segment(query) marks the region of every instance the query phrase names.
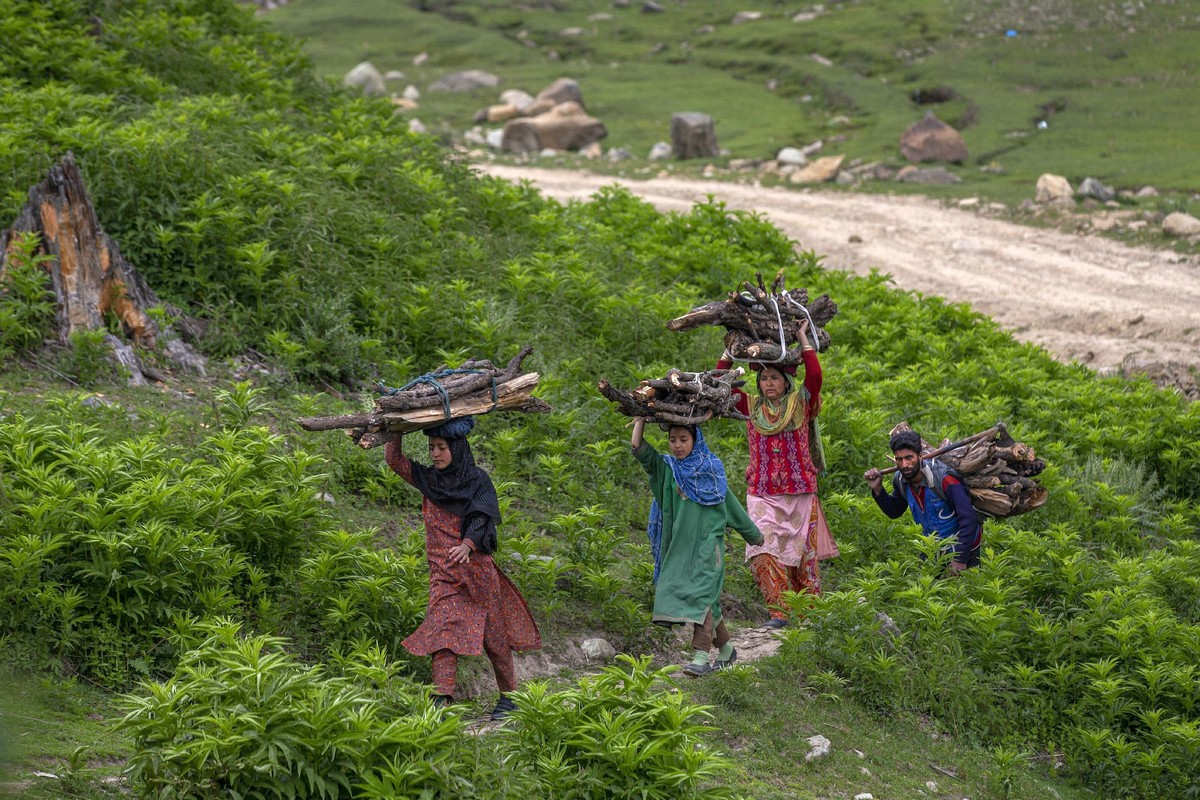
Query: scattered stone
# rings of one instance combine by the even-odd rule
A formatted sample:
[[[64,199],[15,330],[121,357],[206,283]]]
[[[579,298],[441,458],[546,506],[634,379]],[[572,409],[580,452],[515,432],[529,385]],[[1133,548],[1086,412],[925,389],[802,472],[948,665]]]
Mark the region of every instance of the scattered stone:
[[[535,98],[527,92],[519,89],[509,89],[500,94],[499,99],[501,103],[514,106],[519,111],[523,111],[535,102]]]
[[[965,198],[957,202],[958,207],[963,208],[971,208],[979,206],[980,202],[980,199],[976,197],[972,197],[968,198]]]
[[[556,61],[560,60],[561,56],[558,52],[554,50],[549,50],[546,55],[546,59],[549,61]]]
[[[808,162],[806,154],[801,149],[792,147],[784,147],[776,154],[776,160],[782,164],[788,164],[802,166]]]
[[[1109,216],[1099,216],[1091,220],[1091,229],[1098,232],[1107,232],[1117,227],[1119,221],[1118,218]]]
[[[762,12],[754,11],[742,11],[735,14],[731,21],[731,25],[737,25],[762,19],[764,15]]]
[[[315,494],[315,499],[330,505],[336,505],[335,497],[330,492],[319,492]]]
[[[390,70],[383,74],[384,81],[393,81],[402,80],[406,77],[404,72],[397,70]]]
[[[833,67],[833,61],[828,58],[816,53],[810,54],[811,61],[812,60],[821,65],[827,67]]]
[[[603,148],[599,142],[593,142],[580,149],[580,155],[586,158],[593,159],[601,157],[603,154]]]
[[[649,56],[655,56],[663,52],[668,49],[668,45],[664,42],[658,42],[653,46],[649,52]]]
[[[762,165],[760,159],[746,158],[739,158],[737,159],[731,159],[728,164],[729,169],[737,171],[745,171],[755,169]]]
[[[581,108],[585,107],[581,90],[578,83],[574,79],[563,77],[554,81],[537,94],[536,101],[548,101],[556,106],[568,102],[577,103]]]
[[[495,75],[482,70],[465,70],[448,74],[431,83],[428,87],[428,91],[459,92],[471,91],[481,88],[493,88],[499,84],[499,78]]]
[[[1167,215],[1162,224],[1163,233],[1170,236],[1185,236],[1200,235],[1200,219],[1182,212],[1174,212]]]
[[[559,156],[562,151],[552,148],[544,148],[537,154],[541,158],[554,158]]]
[[[810,746],[810,750],[805,756],[805,761],[810,762],[819,759],[824,758],[829,755],[831,748],[831,742],[825,737],[820,734],[808,737],[807,741]]]
[[[422,134],[428,133],[426,126],[418,119],[414,118],[409,121],[409,128],[413,133]]]
[[[412,62],[414,66],[421,66],[428,62],[430,57],[427,52],[422,52],[413,58]]]
[[[928,110],[922,120],[908,127],[900,138],[900,152],[907,160],[914,163],[933,161],[960,163],[968,159],[968,150],[959,132],[936,117],[932,112]]]
[[[659,160],[665,160],[670,158],[672,154],[672,149],[670,144],[663,142],[658,142],[651,147],[647,158],[652,161]]]
[[[507,122],[503,130],[502,150],[520,154],[537,152],[548,148],[561,151],[578,150],[607,136],[607,129],[601,121],[588,115],[578,103],[566,102],[557,105],[547,113],[538,116],[513,119]]]
[[[773,78],[767,81],[766,85],[766,89],[771,92],[775,92],[778,88],[779,83],[777,79]]]
[[[403,97],[392,98],[392,103],[397,109],[406,111],[415,109],[419,106],[417,102]],[[477,115],[475,121],[481,121]]]
[[[1035,200],[1039,203],[1050,203],[1064,199],[1072,198],[1073,193],[1071,185],[1065,177],[1047,173],[1040,176],[1037,182]]]
[[[98,395],[91,395],[83,400],[82,403],[85,407],[92,408],[109,407],[114,405],[114,403]]]
[[[961,183],[962,179],[957,175],[940,166],[929,168],[918,168],[910,166],[902,169],[897,173],[896,180],[900,182],[930,185],[947,185]]]
[[[828,126],[835,127],[846,125],[850,123],[851,121],[849,117],[845,115],[839,115],[830,119],[827,123]],[[830,137],[831,142],[835,141],[835,137]],[[846,139],[843,135],[842,140]]]
[[[502,149],[503,139],[503,129],[493,129],[488,131],[485,136],[486,145],[494,150],[498,150]]]
[[[717,157],[719,153],[715,131],[715,122],[711,116],[697,112],[678,112],[671,115],[670,132],[673,155],[680,160]]]
[[[854,800],[874,800],[872,793],[859,793],[854,796]]]
[[[806,22],[815,20],[819,16],[819,12],[815,11],[800,12],[792,17],[792,22],[797,23]]]
[[[863,242],[862,237],[856,234],[851,234],[848,239],[848,242],[852,244],[858,244]]]
[[[1158,190],[1152,186],[1145,186],[1138,190],[1133,196],[1143,198],[1148,197],[1155,197],[1159,196]]]
[[[651,0],[644,0],[641,4],[641,9],[642,13],[664,13],[666,9],[658,3]]]
[[[587,21],[592,23],[599,22],[609,21],[613,19],[613,15],[606,13],[596,13],[587,17]]]
[[[860,759],[865,759],[865,753],[859,750],[855,749],[852,752]]]
[[[1131,231],[1139,231],[1144,229],[1148,227],[1148,223],[1144,220],[1134,220],[1129,223],[1128,228]]]
[[[937,792],[939,787],[937,783],[932,780],[928,780],[925,784],[926,789],[931,792]]]
[[[857,182],[857,178],[852,172],[845,170],[840,170],[837,174],[834,180],[835,184],[840,185],[852,185]]]
[[[695,30],[695,35],[706,35],[714,33],[716,29],[714,25],[705,25]]]
[[[816,183],[829,181],[835,178],[845,157],[844,155],[824,157],[814,160],[790,175],[789,181],[793,183]]]
[[[582,36],[585,32],[584,28],[580,27],[570,27],[560,30],[558,35],[563,38],[570,38]]]
[[[421,95],[420,90],[414,85],[407,85],[401,95],[406,99],[414,101],[419,100]]]
[[[581,644],[580,648],[589,660],[600,661],[607,661],[614,657],[617,651],[606,639],[596,637],[584,640]]]
[[[371,62],[361,62],[349,71],[343,78],[343,84],[348,87],[359,89],[364,96],[382,96],[387,93],[383,77]]]
[[[801,153],[807,158],[810,158],[823,149],[823,141],[818,139],[801,148],[799,148]]]
[[[1112,201],[1115,197],[1115,192],[1113,188],[1105,185],[1098,180],[1087,176],[1081,183],[1078,190],[1080,196],[1093,198],[1102,202]]]
[[[631,152],[627,148],[621,147],[609,149],[607,156],[608,160],[615,162],[627,160],[633,157]]]
[[[990,203],[987,205],[987,209],[992,212],[999,213],[1008,211],[1008,207],[1003,203]]]
[[[463,137],[463,141],[469,144],[482,146],[486,146],[487,142],[484,130],[481,126],[477,125],[469,130],[464,132]]]
[[[517,116],[518,110],[515,105],[508,104],[492,105],[484,110],[484,121],[491,123],[497,123],[504,122]]]

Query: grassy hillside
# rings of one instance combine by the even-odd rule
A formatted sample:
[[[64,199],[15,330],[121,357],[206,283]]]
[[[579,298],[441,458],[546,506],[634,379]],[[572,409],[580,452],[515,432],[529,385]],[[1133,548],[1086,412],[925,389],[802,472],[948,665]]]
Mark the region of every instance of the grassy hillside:
[[[1077,182],[1088,175],[1125,190],[1150,185],[1183,193],[1173,199],[1186,204],[1200,185],[1195,159],[1184,158],[1200,120],[1194,101],[1200,73],[1193,44],[1200,25],[1200,5],[1192,0],[1135,4],[1059,0],[1031,5],[994,0],[886,0],[871,2],[684,3],[666,0],[664,14],[641,14],[638,2],[622,9],[602,0],[524,5],[447,0],[425,3],[359,2],[350,13],[333,1],[298,0],[268,15],[272,27],[304,38],[320,72],[338,78],[363,59],[407,74],[390,88],[398,92],[409,81],[423,90],[435,78],[455,69],[482,68],[500,75],[501,87],[460,96],[425,92],[413,114],[446,135],[462,135],[476,109],[496,101],[499,90],[516,86],[534,92],[562,74],[580,80],[589,110],[609,126],[608,146],[625,146],[643,158],[652,144],[667,138],[670,112],[695,109],[715,116],[720,143],[736,158],[772,158],[779,148],[824,139],[827,153],[900,164],[898,136],[928,108],[961,130],[972,157],[956,171],[968,184],[952,191],[979,192],[1013,203],[1031,196],[1038,175],[1051,171]],[[945,88],[954,95],[947,103],[922,106],[913,101],[914,91]],[[764,16],[734,26],[734,14],[753,8]],[[415,68],[412,57],[424,51],[429,60]]]
[[[112,796],[123,789],[102,779],[123,768],[140,796],[505,797],[853,796],[859,785],[881,797],[939,782],[938,796],[1186,796],[1200,781],[1195,653],[1200,645],[1200,411],[1172,394],[1060,364],[963,307],[892,289],[885,278],[828,272],[762,220],[710,203],[665,216],[623,191],[608,190],[587,205],[559,206],[524,188],[479,178],[395,117],[389,102],[352,99],[315,81],[297,47],[223,0],[1,0],[0,167],[23,187],[69,148],[81,163],[104,226],[161,295],[208,325],[199,346],[212,356],[214,378],[132,390],[99,367],[87,339],[43,347],[50,321],[37,269],[12,267],[0,297],[0,512],[0,657],[12,692],[1,698],[11,776],[29,796]],[[668,335],[662,322],[751,276],[784,268],[790,284],[831,293],[841,306],[825,361],[827,460],[821,495],[844,554],[826,570],[827,594],[811,608],[797,600],[797,620],[778,659],[673,692],[648,659],[621,662],[590,682],[566,672],[527,686],[522,717],[502,733],[476,738],[464,726],[491,698],[447,715],[427,701],[428,661],[410,658],[399,644],[424,614],[426,581],[416,497],[379,459],[340,436],[301,433],[296,416],[357,411],[371,404],[373,378],[393,384],[472,354],[501,359],[530,343],[552,415],[481,419],[474,448],[498,482],[504,516],[500,561],[529,599],[553,656],[569,666],[570,640],[591,632],[668,664],[678,653],[648,622],[652,585],[644,534],[648,497],[621,423],[593,388],[599,376],[621,386],[673,366],[704,367],[721,349],[716,331]],[[913,526],[885,520],[863,490],[861,471],[880,462],[887,429],[904,418],[932,439],[971,433],[1002,419],[1047,460],[1051,503],[1032,515],[990,524],[983,567],[956,581],[941,580]],[[744,428],[716,422],[708,436],[742,494]],[[754,587],[732,550],[728,599],[738,621],[760,620]],[[835,757],[803,767],[802,737],[821,731],[838,744]],[[875,612],[890,614],[902,633],[881,637]],[[11,218],[24,200],[14,187],[0,210]],[[936,740],[931,759],[963,780],[932,772],[922,753]]]

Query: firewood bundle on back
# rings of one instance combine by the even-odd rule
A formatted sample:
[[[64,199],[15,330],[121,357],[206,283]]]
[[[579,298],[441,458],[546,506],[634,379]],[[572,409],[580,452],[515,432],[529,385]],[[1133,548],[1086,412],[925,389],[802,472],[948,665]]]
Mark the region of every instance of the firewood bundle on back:
[[[616,403],[618,412],[627,416],[647,418],[654,422],[678,425],[697,425],[716,417],[747,418],[734,408],[737,399],[732,390],[745,384],[740,378],[745,372],[740,368],[691,373],[672,368],[662,380],[643,380],[632,392],[615,389],[606,379],[598,383],[599,392],[606,398]]]
[[[455,369],[440,368],[434,372],[420,377],[400,389],[388,389],[376,399],[374,411],[347,415],[302,418],[297,421],[307,431],[343,429],[364,449],[376,447],[396,438],[403,433],[431,427],[447,420],[486,413],[495,410],[515,410],[527,412],[545,412],[550,410],[550,405],[530,394],[539,381],[538,373],[521,373],[520,364],[532,351],[532,347],[525,347],[502,369],[487,360],[470,360]]]
[[[1043,505],[1048,498],[1048,491],[1033,478],[1046,468],[1045,461],[1037,458],[1033,447],[1013,439],[1002,422],[992,428],[954,443],[945,440],[933,451],[922,441],[923,458],[935,456],[954,470],[967,488],[976,509],[991,517],[1007,517],[1025,513]],[[892,429],[891,434],[912,429],[903,422]],[[892,468],[883,472],[896,471]]]
[[[781,269],[768,290],[760,273],[756,273],[757,286],[745,281],[743,292],[732,291],[727,298],[704,305],[668,322],[668,330],[681,331],[707,325],[724,326],[727,330],[724,344],[734,359],[796,365],[802,362],[799,338],[801,321],[810,320],[809,342],[820,351],[827,349],[831,338],[824,328],[838,312],[837,304],[825,293],[810,302],[807,289],[783,290],[783,273]]]

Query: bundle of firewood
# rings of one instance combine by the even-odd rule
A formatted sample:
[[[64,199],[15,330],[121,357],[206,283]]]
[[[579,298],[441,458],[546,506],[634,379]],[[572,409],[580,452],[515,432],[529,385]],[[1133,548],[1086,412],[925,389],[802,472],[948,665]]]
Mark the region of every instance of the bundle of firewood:
[[[810,321],[808,337],[810,344],[820,351],[826,350],[831,342],[825,327],[838,311],[836,303],[826,293],[810,301],[807,289],[784,290],[782,269],[775,277],[768,289],[760,272],[755,274],[757,284],[743,283],[744,291],[730,291],[728,298],[704,305],[668,322],[668,330],[681,331],[707,325],[726,327],[725,346],[734,359],[796,365],[802,362],[799,340],[801,322]]]
[[[1033,478],[1046,468],[1045,461],[1036,457],[1034,448],[1013,439],[1002,422],[994,427],[956,442],[945,440],[934,450],[922,440],[923,458],[936,457],[956,471],[966,487],[977,510],[991,517],[1010,517],[1030,511],[1043,505],[1048,498],[1048,491]],[[903,422],[892,429],[891,434],[912,429]],[[897,468],[893,467],[882,472],[894,472]]]
[[[654,422],[678,425],[698,425],[715,417],[747,418],[735,409],[737,398],[732,390],[745,384],[740,378],[745,372],[740,368],[733,368],[694,373],[671,369],[662,380],[643,380],[635,389],[628,391],[616,389],[606,379],[599,382],[598,389],[604,397],[617,404],[617,412],[632,417],[642,417]]]
[[[405,433],[430,427],[452,419],[481,414],[496,410],[514,410],[526,412],[545,412],[551,410],[549,405],[531,394],[539,379],[538,373],[521,373],[520,364],[532,351],[532,347],[525,347],[503,368],[496,367],[491,361],[471,359],[454,369],[442,367],[397,389],[380,388],[383,393],[376,399],[374,411],[346,415],[302,418],[297,421],[307,431],[343,429],[364,449],[379,446]]]

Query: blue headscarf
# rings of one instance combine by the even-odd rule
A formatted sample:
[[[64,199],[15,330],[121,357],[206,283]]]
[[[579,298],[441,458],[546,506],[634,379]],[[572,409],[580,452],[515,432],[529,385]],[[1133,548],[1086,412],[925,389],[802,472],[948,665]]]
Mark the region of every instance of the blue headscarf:
[[[660,456],[671,470],[675,483],[686,498],[702,505],[711,506],[723,504],[727,491],[727,480],[723,463],[708,447],[700,427],[690,427],[695,434],[693,449],[687,457],[681,460],[667,454]],[[662,535],[663,517],[661,509],[655,499],[652,503],[647,530],[654,560],[654,583],[658,580],[661,564],[660,548]]]

